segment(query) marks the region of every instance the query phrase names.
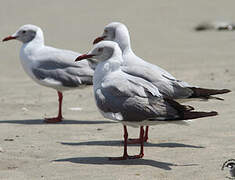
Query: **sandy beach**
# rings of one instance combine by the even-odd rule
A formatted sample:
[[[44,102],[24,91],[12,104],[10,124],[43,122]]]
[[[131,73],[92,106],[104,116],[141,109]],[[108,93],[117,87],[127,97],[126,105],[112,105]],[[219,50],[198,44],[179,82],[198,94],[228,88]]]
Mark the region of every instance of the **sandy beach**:
[[[204,21],[223,20],[235,21],[234,11],[235,1],[231,0],[199,1],[186,0],[172,1],[161,0],[139,1],[108,1],[104,0],[96,1],[80,1],[70,0],[66,1],[46,0],[35,1],[25,0],[17,1],[9,0],[1,2],[0,11],[0,20],[1,24],[0,33],[1,38],[11,35],[23,24],[35,24],[43,29],[46,44],[56,47],[84,53],[91,49],[93,39],[102,34],[104,26],[113,21],[119,21],[127,25],[131,36],[132,48],[137,55],[152,63],[156,64],[168,71],[176,77],[193,85],[210,88],[227,88],[234,92],[220,96],[226,101],[211,100],[206,102],[200,101],[186,103],[193,106],[198,110],[209,111],[214,110],[219,112],[219,116],[199,119],[191,122],[189,126],[181,126],[172,124],[155,126],[151,126],[149,134],[150,138],[149,142],[145,144],[145,154],[144,159],[120,161],[109,161],[107,157],[120,156],[123,151],[123,130],[121,124],[103,118],[97,109],[94,100],[92,87],[65,92],[63,106],[64,122],[57,124],[46,124],[42,122],[45,117],[57,115],[57,95],[55,90],[40,86],[31,80],[23,70],[19,60],[20,42],[12,41],[0,44],[0,93],[0,180],[75,180],[79,179],[118,180],[146,180],[152,179],[165,180],[208,180],[225,179],[229,174],[228,170],[221,171],[221,167],[226,160],[235,158],[235,81],[235,32],[218,32],[214,31],[198,32],[193,31],[194,26]],[[139,152],[139,145],[131,145],[127,148],[130,154],[135,154]],[[130,137],[138,137],[139,129],[128,127]]]

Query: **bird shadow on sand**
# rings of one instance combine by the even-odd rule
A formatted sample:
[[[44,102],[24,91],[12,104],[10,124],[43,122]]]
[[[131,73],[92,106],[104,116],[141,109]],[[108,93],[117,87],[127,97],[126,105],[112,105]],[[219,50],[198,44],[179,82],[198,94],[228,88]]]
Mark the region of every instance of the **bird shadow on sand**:
[[[135,159],[121,160],[117,160],[113,161],[108,159],[108,157],[78,157],[74,158],[69,158],[53,160],[53,162],[67,162],[83,164],[103,165],[145,165],[154,167],[166,170],[170,170],[172,169],[171,166],[196,166],[197,164],[179,165],[171,163],[157,161],[153,160],[145,159]]]
[[[66,119],[61,122],[57,123],[46,123],[45,124],[44,119],[28,119],[26,120],[0,120],[0,124],[2,123],[17,124],[34,125],[41,125],[39,124],[44,125],[46,124],[51,125],[56,125],[73,124],[102,124],[117,123],[115,122],[110,121],[94,120],[68,120]]]
[[[118,140],[115,140],[111,141],[95,141],[77,142],[59,142],[63,145],[80,146],[84,145],[91,146],[121,146],[123,145],[123,141]],[[146,147],[154,147],[177,148],[204,148],[206,147],[193,145],[178,143],[173,142],[161,143],[152,143],[148,142],[143,145]],[[128,144],[128,146],[139,146],[139,144]]]

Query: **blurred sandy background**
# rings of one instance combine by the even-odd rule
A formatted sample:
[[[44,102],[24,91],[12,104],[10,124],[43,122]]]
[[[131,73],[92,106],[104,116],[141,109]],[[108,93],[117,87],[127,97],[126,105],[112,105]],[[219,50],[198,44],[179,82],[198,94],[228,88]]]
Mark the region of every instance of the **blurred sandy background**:
[[[63,107],[65,120],[62,124],[49,125],[42,122],[43,118],[57,114],[57,95],[55,91],[38,85],[31,80],[22,69],[19,58],[20,43],[15,41],[0,44],[0,152],[0,180],[31,180],[44,179],[48,180],[87,179],[123,179],[203,179],[207,180],[224,179],[228,172],[220,170],[222,165],[227,159],[235,158],[235,117],[234,92],[222,96],[226,101],[192,102],[190,104],[201,110],[215,110],[219,112],[219,117],[207,118],[192,122],[189,126],[164,125],[150,127],[150,140],[145,149],[145,158],[138,160],[116,161],[109,161],[107,157],[121,155],[123,151],[122,144],[122,126],[118,124],[105,119],[99,114],[93,101],[92,87],[65,93]],[[47,0],[32,1],[28,0],[2,0],[0,7],[0,37],[3,38],[14,33],[21,25],[30,23],[41,27],[44,31],[45,40],[46,44],[61,48],[68,49],[84,53],[91,49],[94,38],[102,34],[104,26],[113,21],[119,21],[127,25],[130,31],[133,50],[141,57],[164,68],[178,78],[199,86],[211,88],[228,88],[235,91],[235,32],[194,32],[192,28],[203,21],[226,20],[235,21],[235,15],[234,11],[235,1],[231,0],[198,1],[188,0],[168,1],[170,0],[126,1],[122,0],[116,1],[106,0],[93,1],[89,0],[83,1],[69,0],[65,1]],[[129,128],[129,134],[133,137],[138,136],[139,129]],[[138,146],[131,146],[128,150],[132,155],[139,152]],[[82,108],[78,111],[74,111],[70,108]]]

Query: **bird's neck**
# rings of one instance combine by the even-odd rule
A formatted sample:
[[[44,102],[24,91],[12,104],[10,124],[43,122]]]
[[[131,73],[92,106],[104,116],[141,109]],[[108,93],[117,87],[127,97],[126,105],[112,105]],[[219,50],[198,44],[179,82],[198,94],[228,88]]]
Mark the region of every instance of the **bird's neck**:
[[[117,41],[117,42],[119,45],[121,49],[123,54],[127,53],[131,51],[132,51],[129,37],[128,39],[126,38],[124,38]]]
[[[25,52],[31,52],[35,51],[44,46],[44,40],[43,36],[38,35],[36,36],[35,37],[35,38],[29,42],[23,44],[21,50],[23,50]]]
[[[118,56],[112,56],[109,60],[105,61],[104,62],[104,67],[108,68],[107,67],[109,68],[106,70],[112,72],[118,70],[123,62],[123,61],[122,57]]]
[[[41,31],[37,32],[37,34],[33,40],[27,43],[29,44],[33,44],[35,46],[44,46],[44,39],[43,35]]]
[[[107,60],[100,62],[98,64],[95,70],[98,73],[102,73],[100,74],[106,75],[119,69],[122,63],[123,63],[122,58],[123,57],[113,55],[112,57]]]
[[[132,53],[132,50],[130,44],[126,45],[125,45],[121,47],[121,48],[123,55],[127,54]]]
[[[43,38],[39,38],[35,37],[33,40],[27,43],[24,43],[21,48],[20,53],[20,59],[23,61],[34,61],[35,54],[37,54],[37,52],[45,46],[44,43],[44,42]]]
[[[118,29],[116,33],[117,33],[117,36],[114,41],[117,42],[122,51],[123,54],[128,53],[132,51],[131,46],[130,36],[128,30]]]
[[[40,30],[38,30],[35,37],[30,41],[28,42],[23,44],[23,46],[28,47],[40,47],[44,46],[44,39],[43,32]]]
[[[116,58],[110,58],[110,59],[105,61],[99,62],[95,69],[94,75],[93,78],[93,82],[94,88],[95,90],[101,86],[102,82],[114,72],[120,69],[120,61]]]

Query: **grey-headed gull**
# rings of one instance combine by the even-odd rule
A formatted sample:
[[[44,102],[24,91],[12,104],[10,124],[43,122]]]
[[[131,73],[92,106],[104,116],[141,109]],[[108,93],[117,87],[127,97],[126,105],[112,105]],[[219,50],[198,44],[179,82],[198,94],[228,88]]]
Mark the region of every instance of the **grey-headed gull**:
[[[114,158],[110,158],[113,160],[117,160],[141,158],[144,156],[144,131],[143,126],[155,125],[165,123],[175,123],[186,120],[218,115],[217,112],[213,111],[209,112],[203,112],[193,111],[194,107],[182,105],[175,101],[162,95],[153,83],[140,76],[137,74],[131,74],[127,72],[124,66],[122,66],[125,60],[123,59],[122,52],[119,46],[116,42],[108,41],[102,41],[95,45],[91,51],[87,54],[82,55],[77,58],[76,61],[80,61],[84,59],[94,58],[98,63],[95,69],[93,80],[93,87],[96,104],[102,115],[106,118],[118,121],[122,123],[124,127],[124,152],[122,157]],[[127,143],[128,138],[127,125],[135,127],[140,127],[140,141],[141,147],[140,154],[133,156],[129,156],[127,152]]]
[[[102,36],[95,39],[93,43],[95,44],[103,40],[113,41],[119,44],[123,54],[123,71],[131,75],[136,75],[152,83],[156,87],[157,87],[159,91],[164,97],[168,98],[177,99],[182,101],[186,101],[191,100],[198,98],[207,99],[212,98],[211,95],[221,94],[230,92],[230,90],[226,89],[219,90],[215,89],[198,88],[190,85],[186,82],[179,80],[172,76],[170,73],[156,65],[147,62],[135,55],[131,48],[130,37],[129,32],[127,28],[124,24],[117,22],[113,22],[104,27],[104,31]],[[145,138],[147,142],[148,136],[148,128],[147,126]],[[220,97],[216,99],[221,99]]]
[[[38,26],[27,24],[29,25],[24,25],[17,30],[14,34],[3,39],[3,41],[6,41],[15,39],[21,41],[23,44],[20,51],[20,58],[23,68],[28,75],[36,82],[41,85],[52,88],[57,90],[59,103],[59,107],[58,116],[54,118],[46,118],[44,122],[51,123],[61,122],[63,118],[62,113],[62,107],[63,91],[78,88],[82,85],[92,85],[92,80],[94,72],[93,68],[89,62],[85,60],[84,62],[77,64],[74,63],[74,59],[81,54],[72,51],[54,48],[45,45],[44,40],[43,31]]]

